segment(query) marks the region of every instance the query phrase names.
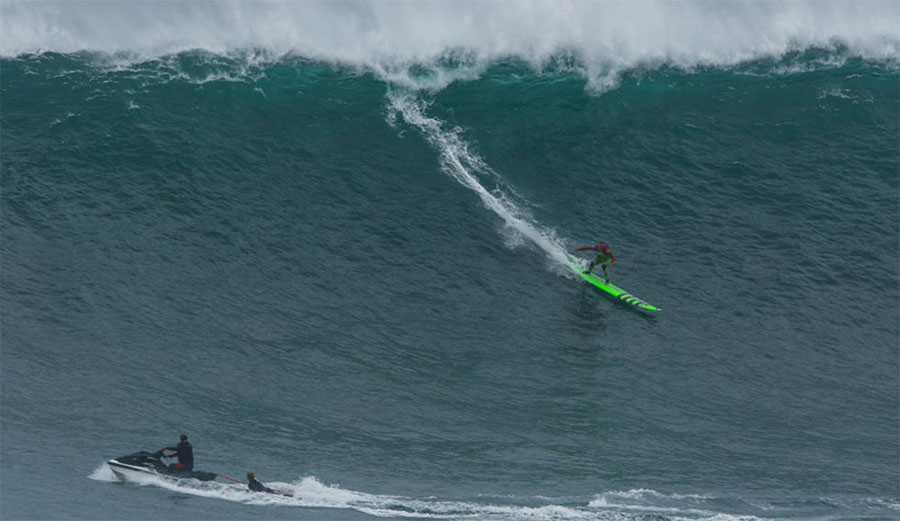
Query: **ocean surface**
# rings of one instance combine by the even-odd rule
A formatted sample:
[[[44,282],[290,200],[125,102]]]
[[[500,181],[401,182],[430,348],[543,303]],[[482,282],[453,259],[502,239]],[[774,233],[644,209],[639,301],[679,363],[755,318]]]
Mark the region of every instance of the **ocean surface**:
[[[377,519],[657,521],[896,520],[900,515],[900,9],[896,2],[483,3],[3,2],[0,11],[0,519],[366,520]],[[183,432],[194,445],[195,467],[242,481],[247,471],[296,497],[254,494],[235,481],[120,483],[104,463],[113,457],[175,444]],[[565,263],[591,259],[572,248],[608,242],[617,258],[611,281],[663,309],[648,315],[613,300],[582,281]]]

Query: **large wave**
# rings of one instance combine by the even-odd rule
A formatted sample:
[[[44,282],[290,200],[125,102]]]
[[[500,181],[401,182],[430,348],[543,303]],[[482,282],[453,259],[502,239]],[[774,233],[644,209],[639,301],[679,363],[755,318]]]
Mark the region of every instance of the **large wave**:
[[[612,2],[537,0],[526,2],[377,2],[201,1],[181,2],[11,1],[0,3],[0,53],[7,57],[46,51],[69,53],[83,50],[131,54],[142,60],[196,48],[223,54],[239,49],[255,49],[275,58],[288,55],[379,70],[393,70],[418,63],[431,63],[451,55],[478,64],[514,57],[539,68],[562,61],[575,66],[596,84],[614,83],[620,70],[665,63],[674,66],[727,65],[813,47],[842,48],[854,56],[896,62],[900,53],[900,4],[892,0],[675,2],[667,0]]]

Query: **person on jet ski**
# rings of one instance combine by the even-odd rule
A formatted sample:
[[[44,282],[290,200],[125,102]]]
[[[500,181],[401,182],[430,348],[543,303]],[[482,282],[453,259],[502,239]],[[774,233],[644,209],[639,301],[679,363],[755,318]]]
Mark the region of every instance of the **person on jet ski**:
[[[258,492],[277,493],[274,490],[265,486],[257,479],[255,477],[253,472],[247,472],[248,485],[249,489],[253,491]]]
[[[189,472],[193,470],[193,457],[192,446],[188,441],[186,434],[181,434],[180,439],[180,443],[175,447],[164,447],[160,450],[163,451],[170,450],[175,452],[172,454],[162,456],[165,458],[170,458],[178,456],[178,463],[170,465],[170,469],[175,470]]]

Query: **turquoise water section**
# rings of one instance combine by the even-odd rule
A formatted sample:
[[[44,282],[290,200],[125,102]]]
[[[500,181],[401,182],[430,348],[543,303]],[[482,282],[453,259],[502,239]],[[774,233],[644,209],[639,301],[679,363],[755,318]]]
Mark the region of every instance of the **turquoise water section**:
[[[625,67],[611,84],[599,83],[571,57],[561,56],[539,68],[513,57],[484,63],[457,56],[399,73],[287,55],[271,59],[191,51],[135,60],[100,52],[23,54],[1,60],[0,295],[0,518],[9,519],[245,519],[724,520],[895,519],[898,513],[899,377],[900,77],[895,62],[866,59],[839,47],[809,49],[726,65]],[[112,457],[174,444],[183,431],[194,444],[196,468],[241,478],[249,471],[295,498],[254,496],[233,482],[118,484],[103,463]],[[602,296],[567,267],[574,247],[608,242],[617,258],[612,282],[665,309],[650,320]]]

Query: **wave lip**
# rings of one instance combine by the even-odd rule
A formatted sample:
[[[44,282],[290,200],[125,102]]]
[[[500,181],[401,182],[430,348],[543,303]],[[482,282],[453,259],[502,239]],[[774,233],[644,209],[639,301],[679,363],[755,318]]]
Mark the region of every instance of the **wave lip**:
[[[674,2],[662,0],[627,2],[554,1],[465,3],[449,2],[382,2],[198,1],[177,3],[68,1],[28,2],[17,0],[0,3],[0,54],[6,57],[38,52],[70,53],[80,51],[129,52],[148,59],[196,48],[219,54],[250,47],[277,56],[294,54],[317,60],[380,70],[416,63],[429,63],[460,51],[481,64],[514,57],[540,68],[562,55],[571,56],[592,78],[639,66],[665,63],[676,66],[727,65],[813,47],[845,46],[851,54],[868,59],[897,61],[900,56],[900,5],[892,1],[792,1]]]

